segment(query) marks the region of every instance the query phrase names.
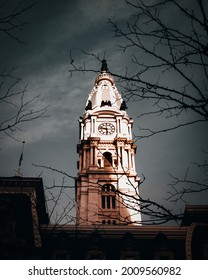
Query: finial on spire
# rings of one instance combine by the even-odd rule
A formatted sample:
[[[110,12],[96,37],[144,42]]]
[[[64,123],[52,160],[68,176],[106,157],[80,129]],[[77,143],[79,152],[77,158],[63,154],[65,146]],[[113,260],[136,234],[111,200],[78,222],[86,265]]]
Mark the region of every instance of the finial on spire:
[[[102,62],[101,72],[107,72],[108,70],[107,63],[105,59],[103,59]]]

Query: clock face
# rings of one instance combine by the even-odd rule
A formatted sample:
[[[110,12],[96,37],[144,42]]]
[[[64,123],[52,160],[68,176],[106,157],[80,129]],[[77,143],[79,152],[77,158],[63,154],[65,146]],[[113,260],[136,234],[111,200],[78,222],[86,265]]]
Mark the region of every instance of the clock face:
[[[100,134],[107,135],[113,134],[115,131],[115,126],[113,124],[109,123],[103,123],[99,125],[98,130]]]

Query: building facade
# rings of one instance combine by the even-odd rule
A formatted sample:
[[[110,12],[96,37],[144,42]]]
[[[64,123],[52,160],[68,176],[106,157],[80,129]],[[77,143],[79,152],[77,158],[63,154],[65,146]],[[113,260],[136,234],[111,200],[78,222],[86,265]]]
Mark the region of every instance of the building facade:
[[[42,247],[41,234],[41,225],[50,223],[48,217],[45,204],[45,199],[42,180],[41,178],[26,178],[18,176],[13,177],[0,177],[0,259],[26,259],[29,255],[32,259]]]

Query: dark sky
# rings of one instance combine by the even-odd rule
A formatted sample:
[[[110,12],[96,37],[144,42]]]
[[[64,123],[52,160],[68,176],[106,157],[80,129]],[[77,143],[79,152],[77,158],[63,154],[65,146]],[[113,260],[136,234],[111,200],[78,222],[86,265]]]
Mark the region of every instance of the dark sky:
[[[83,60],[89,63],[96,69],[100,69],[100,64],[84,55],[80,50],[91,51],[102,56],[106,55],[108,62],[108,66],[112,72],[123,73],[128,65],[130,58],[122,54],[119,50],[111,28],[107,22],[109,18],[124,26],[134,11],[122,0],[91,0],[87,1],[81,0],[72,1],[56,0],[44,1],[38,1],[34,7],[24,13],[22,19],[29,23],[18,32],[14,34],[27,44],[19,43],[5,35],[0,33],[0,64],[1,70],[16,67],[15,74],[22,79],[20,87],[28,83],[27,90],[28,98],[40,95],[39,100],[36,105],[39,108],[49,105],[48,113],[50,117],[33,121],[22,126],[15,135],[20,142],[15,141],[1,134],[0,167],[0,176],[13,176],[18,166],[19,157],[21,152],[21,141],[25,140],[24,159],[22,165],[22,175],[35,177],[41,175],[46,185],[52,185],[55,179],[56,184],[61,185],[63,176],[32,166],[32,163],[54,167],[76,177],[76,166],[78,158],[76,151],[76,145],[78,141],[78,118],[83,114],[86,101],[91,90],[96,76],[92,73],[84,75],[76,74],[71,78],[69,74],[71,49],[78,64],[82,64]],[[140,177],[143,173],[146,178],[141,190],[143,196],[167,203],[163,199],[167,198],[168,185],[171,181],[170,173],[177,176],[184,176],[187,167],[192,167],[193,162],[198,162],[204,159],[204,154],[200,151],[207,150],[207,125],[196,125],[138,141],[136,160],[137,171]],[[128,113],[134,120],[134,132],[136,136],[140,134],[139,126],[147,127],[151,125],[160,126],[161,118],[136,119],[144,109],[140,103],[128,102]],[[191,203],[208,203],[207,195],[192,197]],[[177,17],[177,24],[180,25],[180,20],[173,11],[167,11],[167,15],[173,22]],[[5,117],[10,111],[9,107],[0,107],[0,118]],[[8,1],[8,10],[16,7],[18,1]],[[66,192],[65,199],[73,196],[73,191]],[[73,180],[66,180],[66,185],[74,185]],[[195,180],[201,174],[191,173]],[[30,0],[23,2],[23,6],[28,4],[34,2]],[[170,82],[174,83],[177,78],[173,77]],[[185,207],[182,203],[178,207]],[[188,2],[194,4],[194,0]],[[177,206],[171,205],[172,209]]]

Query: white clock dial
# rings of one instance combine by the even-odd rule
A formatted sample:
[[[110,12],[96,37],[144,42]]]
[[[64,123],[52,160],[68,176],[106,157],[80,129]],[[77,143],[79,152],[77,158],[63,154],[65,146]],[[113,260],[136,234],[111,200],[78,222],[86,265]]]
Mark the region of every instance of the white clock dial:
[[[113,124],[109,123],[103,123],[99,125],[98,130],[100,134],[107,135],[113,134],[115,131],[115,126]]]

